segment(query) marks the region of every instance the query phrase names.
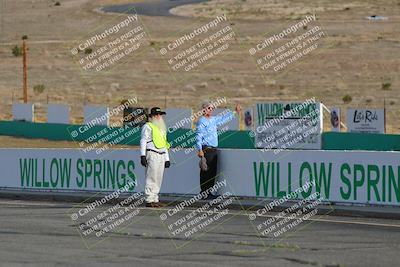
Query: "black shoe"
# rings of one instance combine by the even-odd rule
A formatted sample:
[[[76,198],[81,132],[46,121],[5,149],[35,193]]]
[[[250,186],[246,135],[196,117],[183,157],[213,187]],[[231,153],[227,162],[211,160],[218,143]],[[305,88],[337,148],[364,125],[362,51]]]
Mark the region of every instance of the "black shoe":
[[[164,207],[158,202],[153,202],[149,203],[146,203],[146,207],[157,208]]]
[[[201,200],[203,200],[207,199],[207,198],[209,194],[205,194],[202,190],[199,194],[201,196]],[[205,195],[207,196],[204,196]]]
[[[213,200],[217,198],[217,196],[213,195],[211,193],[204,199],[207,200]]]
[[[161,207],[166,207],[166,204],[160,202],[156,202],[156,204],[159,206],[157,207],[163,208]]]

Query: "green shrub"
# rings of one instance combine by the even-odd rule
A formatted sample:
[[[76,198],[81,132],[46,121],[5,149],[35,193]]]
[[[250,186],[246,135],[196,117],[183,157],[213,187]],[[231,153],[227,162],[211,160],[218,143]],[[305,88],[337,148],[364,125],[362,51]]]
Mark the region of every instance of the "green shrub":
[[[126,103],[129,103],[129,100],[127,99],[121,99],[120,104],[123,105]]]
[[[91,48],[85,48],[84,53],[87,54],[91,54],[93,51],[93,49]]]
[[[21,56],[23,53],[22,47],[20,47],[17,45],[15,45],[12,49],[12,54],[16,57]]]
[[[37,84],[39,85],[35,85],[33,88],[35,94],[38,95],[42,93],[43,93],[44,89],[45,91],[45,86],[42,84]]]
[[[382,83],[382,90],[390,90],[391,84],[390,82],[386,82]]]
[[[345,95],[342,99],[344,103],[350,103],[352,101],[352,97],[349,95]]]

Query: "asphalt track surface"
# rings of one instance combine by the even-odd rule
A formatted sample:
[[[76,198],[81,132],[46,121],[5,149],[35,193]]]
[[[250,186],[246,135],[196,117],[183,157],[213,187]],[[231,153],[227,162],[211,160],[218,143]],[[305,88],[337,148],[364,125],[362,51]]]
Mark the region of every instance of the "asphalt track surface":
[[[245,211],[230,210],[226,221],[215,225],[200,235],[188,238],[172,236],[160,219],[160,214],[164,213],[170,208],[154,209],[139,207],[140,212],[127,227],[105,234],[94,242],[84,240],[75,223],[70,216],[73,203],[32,201],[0,199],[0,266],[397,266],[400,261],[400,224],[397,220],[324,216],[313,217],[279,237],[260,237],[250,222]],[[253,223],[262,223],[267,217],[258,217]],[[191,210],[186,210],[178,216],[184,216]],[[72,211],[82,207],[73,207]],[[101,213],[100,208],[94,212]],[[268,213],[269,218],[275,214]]]
[[[144,0],[143,2],[127,4],[116,5],[106,6],[102,8],[102,11],[107,12],[119,13],[134,14],[144,15],[151,16],[173,16],[169,11],[171,9],[178,6],[189,4],[200,3],[208,0]]]

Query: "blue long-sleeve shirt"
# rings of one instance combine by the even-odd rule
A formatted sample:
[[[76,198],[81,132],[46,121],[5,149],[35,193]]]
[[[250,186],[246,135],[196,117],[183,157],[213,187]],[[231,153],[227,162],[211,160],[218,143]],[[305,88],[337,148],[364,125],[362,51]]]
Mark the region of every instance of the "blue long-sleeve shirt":
[[[226,114],[221,114],[217,116],[212,116],[208,118],[204,117],[204,116],[199,119],[196,125],[196,149],[201,150],[203,145],[204,146],[218,147],[218,135],[217,128],[222,125],[228,122],[234,118],[234,114],[231,110],[227,112],[223,112]]]

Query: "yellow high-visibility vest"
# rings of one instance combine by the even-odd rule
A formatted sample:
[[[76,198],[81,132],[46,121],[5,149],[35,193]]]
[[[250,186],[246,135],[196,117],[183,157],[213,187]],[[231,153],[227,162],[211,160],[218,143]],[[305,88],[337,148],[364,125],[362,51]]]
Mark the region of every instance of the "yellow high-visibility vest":
[[[152,130],[152,140],[154,144],[157,149],[165,148],[169,149],[170,148],[170,144],[167,142],[166,133],[164,135],[161,131],[156,125],[150,122],[148,122],[148,123]]]

